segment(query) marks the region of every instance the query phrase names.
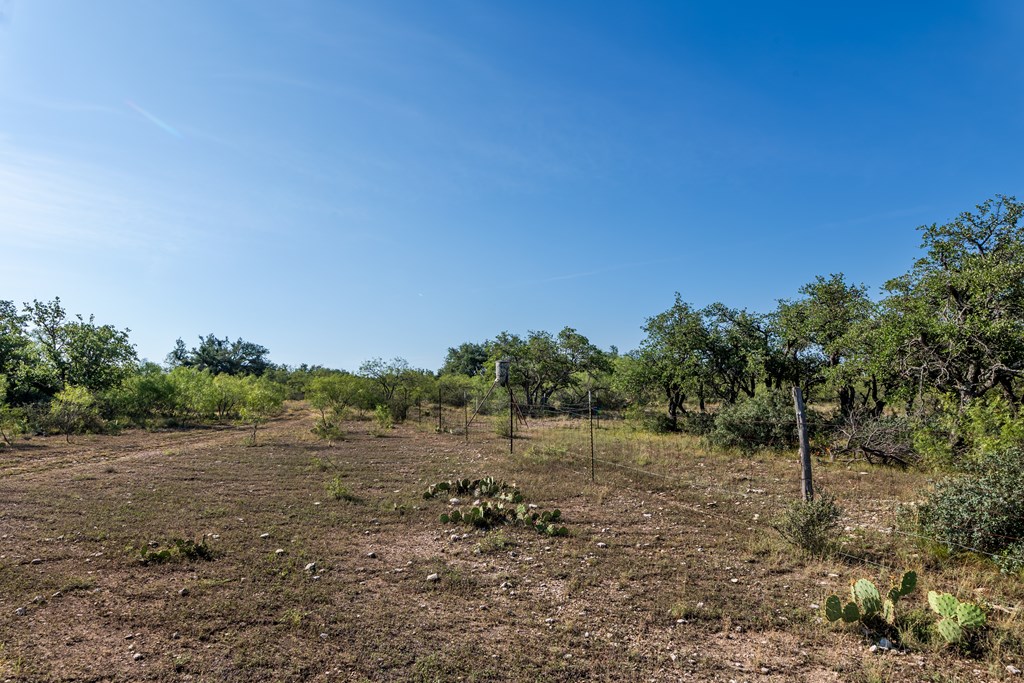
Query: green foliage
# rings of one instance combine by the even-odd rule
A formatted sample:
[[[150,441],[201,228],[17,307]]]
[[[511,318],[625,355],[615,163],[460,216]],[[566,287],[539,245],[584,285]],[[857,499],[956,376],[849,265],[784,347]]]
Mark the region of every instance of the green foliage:
[[[334,419],[329,420],[323,420],[317,421],[311,431],[318,438],[326,442],[330,445],[336,442],[346,440],[346,433]]]
[[[209,561],[215,558],[212,550],[206,543],[204,539],[197,543],[192,540],[172,539],[169,544],[162,546],[155,544],[144,545],[138,550],[140,563],[144,565],[184,562],[195,562],[201,560]]]
[[[489,476],[484,478],[472,480],[467,479],[444,481],[429,486],[422,496],[427,500],[441,495],[455,496],[460,495],[471,495],[475,497],[493,497],[512,503],[518,503],[522,501],[522,495],[515,486]]]
[[[242,420],[250,424],[252,428],[251,443],[255,444],[258,427],[279,411],[283,403],[284,395],[283,388],[265,378],[248,377],[240,384],[243,392],[239,414]]]
[[[85,387],[77,386],[69,386],[55,396],[50,405],[50,417],[69,442],[71,434],[83,431],[97,422],[99,416],[95,397]]]
[[[110,325],[97,326],[92,315],[86,320],[80,314],[69,320],[58,297],[51,302],[40,302],[36,300],[24,306],[25,318],[31,325],[31,335],[39,346],[41,360],[58,390],[71,386],[81,386],[94,393],[115,387],[134,372],[137,358],[134,346],[129,341],[128,330],[118,330]]]
[[[896,605],[901,598],[907,596],[916,588],[917,576],[915,572],[909,570],[889,589],[884,598],[874,583],[867,579],[858,579],[851,586],[850,594],[852,599],[843,605],[838,595],[831,595],[825,600],[824,613],[829,622],[842,621],[846,623],[861,622],[866,628],[877,628],[882,622],[892,627],[896,622]]]
[[[825,555],[834,548],[840,532],[839,521],[844,511],[837,505],[833,497],[822,493],[816,499],[809,501],[794,501],[772,525],[786,540],[813,555]]]
[[[990,554],[996,554],[1006,549],[1017,539],[1024,538],[1024,452],[1016,447],[984,454],[965,474],[939,482],[919,509],[918,520],[922,533],[947,546],[954,553],[971,549]]]
[[[258,344],[241,339],[231,342],[228,337],[220,339],[211,333],[204,337],[199,337],[200,342],[198,346],[188,350],[181,339],[177,339],[175,349],[168,354],[167,363],[173,367],[188,367],[207,371],[214,375],[224,374],[231,375],[261,375],[272,366],[267,359],[268,349]]]
[[[793,448],[797,446],[797,433],[793,401],[789,392],[780,389],[763,392],[751,399],[721,409],[715,419],[715,428],[707,436],[708,443],[719,448],[734,448],[744,452],[752,452],[763,449],[778,449]],[[812,413],[808,413],[808,426],[810,430],[816,419]]]
[[[495,499],[476,504],[464,510],[456,508],[439,516],[441,524],[464,524],[486,529],[505,524],[515,524],[532,528],[542,534],[552,536],[568,536],[568,529],[558,524],[561,519],[561,510],[542,511],[522,503],[524,497],[515,486],[490,477],[474,480],[464,479],[439,482],[428,487],[423,496],[427,500],[440,496],[470,495]]]
[[[960,602],[953,594],[930,591],[928,595],[929,606],[941,617],[936,626],[936,630],[940,637],[948,644],[961,644],[968,638],[971,632],[975,632],[986,625],[986,615],[979,605],[969,602]]]
[[[525,339],[517,335],[502,331],[489,345],[491,360],[507,359],[511,361],[509,382],[523,398],[527,413],[538,407],[548,406],[558,392],[579,387],[588,378],[609,370],[611,361],[608,355],[591,343],[589,339],[572,328],[566,326],[556,335],[543,331],[530,331]]]
[[[1024,369],[1024,335],[1020,334],[1024,315],[1024,206],[1011,197],[999,195],[977,206],[977,212],[965,212],[945,225],[922,226],[924,254],[910,272],[885,284],[889,295],[883,302],[883,351],[908,385],[933,388],[937,393],[954,397],[961,407],[971,400],[997,390],[1019,404],[1014,382]]]
[[[12,406],[7,401],[7,395],[8,381],[5,375],[0,374],[0,436],[7,447],[14,447],[11,438],[21,432],[24,428],[24,417],[23,412]]]
[[[345,500],[351,502],[356,501],[357,498],[344,483],[340,475],[337,475],[327,483],[327,492],[336,500]]]
[[[394,422],[390,408],[385,405],[377,405],[374,411],[374,416],[375,426],[373,432],[375,436],[386,436],[393,428]]]

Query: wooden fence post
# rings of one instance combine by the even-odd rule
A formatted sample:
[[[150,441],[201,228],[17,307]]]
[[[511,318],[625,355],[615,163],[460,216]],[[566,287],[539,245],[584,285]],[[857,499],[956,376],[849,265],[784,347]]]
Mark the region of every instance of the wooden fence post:
[[[798,433],[801,464],[801,480],[803,497],[805,501],[812,501],[814,497],[811,463],[804,402],[801,390],[798,386],[794,386],[792,391],[794,400]]]

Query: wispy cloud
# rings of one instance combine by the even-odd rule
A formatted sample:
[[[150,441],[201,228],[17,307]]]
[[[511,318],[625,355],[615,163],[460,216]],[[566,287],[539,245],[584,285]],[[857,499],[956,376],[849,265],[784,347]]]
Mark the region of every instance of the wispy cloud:
[[[160,128],[172,136],[179,139],[183,139],[183,135],[179,131],[137,104],[130,100],[124,101],[129,107]]]
[[[179,247],[183,236],[179,226],[186,224],[133,188],[128,179],[117,177],[101,168],[24,152],[0,143],[0,239],[10,248],[152,250],[173,251]]]

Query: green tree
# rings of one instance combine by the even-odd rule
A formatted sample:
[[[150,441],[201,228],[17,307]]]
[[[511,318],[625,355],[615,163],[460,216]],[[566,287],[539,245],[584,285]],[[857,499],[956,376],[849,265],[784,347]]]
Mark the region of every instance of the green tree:
[[[253,429],[249,442],[252,446],[256,444],[258,426],[265,424],[274,415],[280,411],[284,398],[284,388],[264,378],[249,377],[244,380],[245,390],[244,400],[241,405],[239,413],[243,421],[251,425]]]
[[[175,348],[167,355],[167,363],[172,367],[190,367],[202,370],[207,370],[213,374],[244,375],[260,376],[272,367],[268,359],[269,350],[263,346],[240,338],[233,342],[227,337],[220,339],[211,333],[205,337],[199,336],[200,344],[188,350],[180,338],[176,341]]]
[[[17,408],[9,403],[8,398],[8,381],[5,375],[0,374],[0,436],[7,445],[9,447],[13,448],[13,443],[10,438],[21,430],[23,422],[23,416]]]
[[[1024,205],[1011,196],[998,195],[977,206],[975,212],[965,212],[947,224],[922,226],[924,254],[910,272],[885,284],[888,295],[883,302],[883,338],[886,346],[879,351],[891,358],[902,379],[920,393],[929,387],[954,397],[961,407],[993,390],[1000,390],[1013,406],[1021,403],[1021,381],[1024,371]]]
[[[98,406],[95,398],[86,387],[78,386],[69,386],[57,393],[50,405],[50,415],[61,431],[66,437],[66,441],[70,444],[70,435],[84,430],[98,418]]]
[[[487,343],[477,344],[479,343],[465,342],[456,347],[449,347],[444,362],[439,372],[440,375],[453,374],[459,374],[474,377],[486,372],[488,368],[488,361],[491,355]]]
[[[688,397],[695,394],[703,406],[711,378],[706,360],[710,340],[701,312],[693,308],[676,293],[674,304],[669,310],[649,318],[643,328],[646,336],[638,350],[629,354],[633,360],[621,368],[629,374],[621,384],[627,387],[657,387],[666,401],[668,418],[672,429],[678,428],[678,416],[685,411],[685,403]]]
[[[875,304],[869,299],[865,286],[846,284],[843,273],[820,276],[799,290],[804,297],[796,301],[780,301],[778,320],[800,382],[808,394],[815,385],[825,384],[836,394],[842,415],[850,415],[856,404],[858,386],[871,387],[876,401],[880,402],[877,376],[863,376],[870,365],[863,362],[850,363],[855,359],[863,361],[870,339],[866,332],[871,328],[876,313]]]
[[[611,369],[611,364],[608,356],[573,328],[565,327],[556,336],[544,331],[530,331],[526,339],[507,332],[500,333],[490,345],[492,360],[507,359],[511,361],[510,374],[510,384],[521,390],[528,410],[536,410],[548,406],[556,392],[578,385],[582,377]]]
[[[71,386],[81,386],[94,393],[115,387],[135,371],[137,357],[134,346],[129,340],[129,330],[119,330],[110,325],[96,325],[92,315],[86,320],[80,314],[69,320],[58,296],[51,302],[34,301],[24,307],[25,316],[32,326],[31,334],[40,345],[42,357],[55,380],[56,388],[61,389]]]

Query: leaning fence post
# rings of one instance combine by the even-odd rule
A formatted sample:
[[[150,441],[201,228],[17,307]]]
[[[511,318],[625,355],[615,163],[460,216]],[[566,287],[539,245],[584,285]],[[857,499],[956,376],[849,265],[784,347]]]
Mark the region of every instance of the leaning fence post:
[[[594,414],[592,398],[592,392],[588,389],[588,402],[589,424],[590,447],[591,461],[591,476],[592,484],[595,480],[595,458],[594,435]]]
[[[812,501],[814,497],[810,454],[804,403],[801,390],[798,386],[794,386],[792,390],[796,414],[801,464],[801,481],[803,498],[807,501]]]

